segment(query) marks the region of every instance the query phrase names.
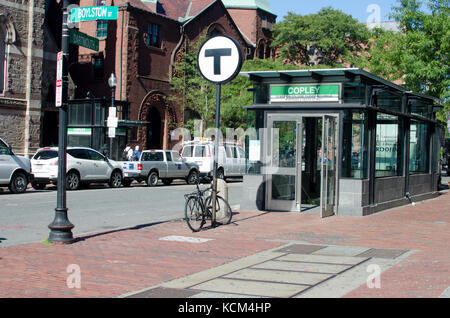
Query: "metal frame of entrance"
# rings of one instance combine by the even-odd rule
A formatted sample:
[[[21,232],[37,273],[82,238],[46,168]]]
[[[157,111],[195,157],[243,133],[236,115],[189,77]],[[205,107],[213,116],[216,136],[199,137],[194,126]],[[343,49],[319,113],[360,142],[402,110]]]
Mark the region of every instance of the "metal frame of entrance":
[[[264,126],[268,128],[273,128],[270,124],[276,121],[297,121],[296,127],[300,130],[297,134],[297,146],[296,161],[295,174],[296,179],[295,187],[296,193],[294,202],[281,204],[276,209],[272,203],[278,204],[272,198],[272,186],[270,180],[272,175],[271,171],[266,171],[273,166],[265,167],[262,172],[264,176],[266,187],[265,197],[266,209],[270,211],[297,211],[301,212],[302,208],[301,198],[302,188],[302,163],[303,165],[302,154],[303,126],[302,119],[306,117],[313,118],[322,118],[322,137],[321,153],[324,157],[324,135],[325,119],[327,116],[336,118],[335,151],[336,151],[335,158],[340,158],[341,152],[339,145],[342,138],[342,116],[341,112],[304,111],[294,110],[289,112],[271,111],[266,111],[264,118]],[[339,182],[340,163],[338,159],[335,163],[334,191],[335,191],[332,214],[338,214]],[[268,158],[272,153],[272,129],[268,129],[263,139],[263,143],[264,155]],[[320,178],[321,178],[320,187],[320,208],[323,209],[323,205],[326,201],[322,197],[323,180],[324,180],[323,164],[322,163]],[[272,159],[270,159],[270,164],[272,163]]]

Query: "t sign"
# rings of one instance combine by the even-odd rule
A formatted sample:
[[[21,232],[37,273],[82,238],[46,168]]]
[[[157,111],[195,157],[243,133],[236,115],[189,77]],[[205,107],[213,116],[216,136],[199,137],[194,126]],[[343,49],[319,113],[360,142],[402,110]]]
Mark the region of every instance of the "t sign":
[[[236,40],[224,35],[219,35],[212,37],[203,43],[198,54],[198,67],[202,76],[209,81],[217,84],[221,84],[232,80],[240,71],[242,64],[242,53],[240,45]]]

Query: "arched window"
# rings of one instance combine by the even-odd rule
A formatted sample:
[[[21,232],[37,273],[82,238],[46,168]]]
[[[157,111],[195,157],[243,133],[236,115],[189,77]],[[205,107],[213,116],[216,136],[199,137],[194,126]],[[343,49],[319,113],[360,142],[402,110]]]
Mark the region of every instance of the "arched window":
[[[216,23],[214,23],[208,27],[207,35],[208,34],[210,36],[220,35],[225,33],[223,28],[220,24]]]
[[[5,89],[6,69],[7,51],[6,36],[7,34],[6,29],[1,23],[0,25],[0,94],[3,94]]]
[[[10,19],[4,14],[0,14],[0,94],[4,94],[6,89],[7,75],[7,67],[8,49],[9,45],[13,45],[16,41],[16,34],[14,26]]]

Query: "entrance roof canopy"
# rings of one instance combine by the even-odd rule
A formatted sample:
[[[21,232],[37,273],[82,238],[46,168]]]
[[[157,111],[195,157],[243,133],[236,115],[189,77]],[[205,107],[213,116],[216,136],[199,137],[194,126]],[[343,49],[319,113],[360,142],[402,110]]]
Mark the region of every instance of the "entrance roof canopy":
[[[324,80],[328,82],[332,80],[336,82],[350,81],[354,80],[357,76],[366,78],[378,83],[378,84],[407,95],[431,100],[435,104],[434,107],[442,107],[440,100],[434,97],[410,91],[403,87],[382,78],[371,73],[358,68],[337,68],[335,69],[313,69],[297,70],[275,71],[259,71],[241,72],[240,75],[248,77],[253,81],[267,84],[278,83],[303,82],[310,79],[314,82],[320,82]]]

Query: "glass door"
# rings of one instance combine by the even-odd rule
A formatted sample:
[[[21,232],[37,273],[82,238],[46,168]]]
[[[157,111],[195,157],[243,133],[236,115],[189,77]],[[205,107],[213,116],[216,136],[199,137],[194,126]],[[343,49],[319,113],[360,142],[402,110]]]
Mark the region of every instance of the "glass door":
[[[302,117],[298,115],[287,115],[269,114],[267,121],[268,132],[267,157],[268,161],[266,174],[268,175],[267,186],[267,201],[269,210],[286,211],[300,211],[301,199],[301,167],[302,149],[301,145],[302,137]]]
[[[334,215],[335,211],[336,201],[337,167],[337,118],[332,116],[325,115],[323,122],[323,137],[321,163],[322,168],[321,197],[321,217],[323,218],[329,216]]]

